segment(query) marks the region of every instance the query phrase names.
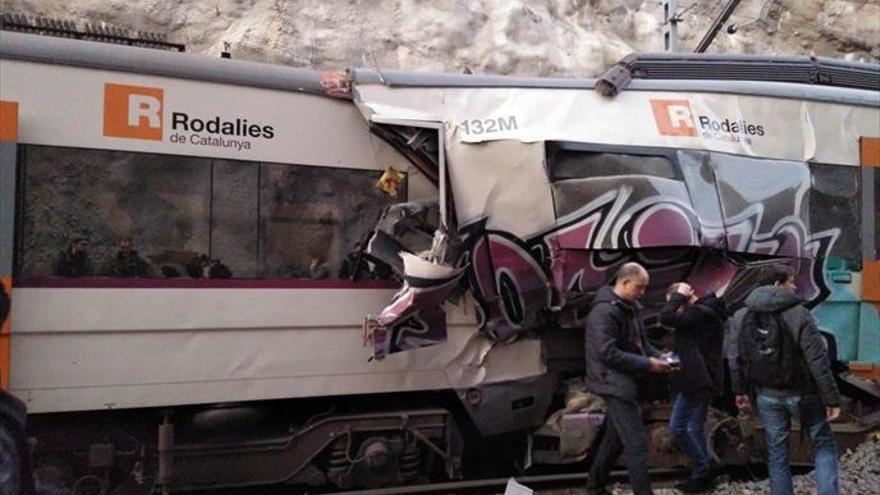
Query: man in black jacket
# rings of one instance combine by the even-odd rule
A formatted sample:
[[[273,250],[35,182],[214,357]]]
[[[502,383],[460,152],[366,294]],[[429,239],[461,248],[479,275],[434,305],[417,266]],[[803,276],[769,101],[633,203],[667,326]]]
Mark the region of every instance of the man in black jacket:
[[[761,285],[752,291],[745,301],[746,308],[737,313],[732,321],[737,327],[731,329],[737,333],[738,353],[735,366],[731,368],[731,382],[737,405],[740,409],[752,407],[748,392],[756,393],[756,404],[764,427],[768,453],[768,468],[772,495],[792,494],[793,490],[789,460],[789,437],[792,418],[800,419],[803,430],[809,433],[815,450],[814,458],[817,493],[821,495],[836,495],[838,491],[838,468],[837,447],[829,423],[839,416],[841,402],[825,345],[812,316],[795,293],[794,271],[785,265],[774,265],[767,268],[761,279]],[[747,321],[768,321],[773,317],[777,325],[786,332],[787,344],[791,346],[790,379],[786,385],[771,387],[761,385],[767,378],[750,372],[750,359],[754,359],[755,333],[768,333],[766,322],[756,326]]]
[[[136,277],[141,278],[148,277],[150,273],[150,266],[144,259],[140,257],[137,250],[133,249],[133,244],[130,237],[125,236],[119,239],[119,249],[115,258],[110,262],[109,275],[115,277]]]
[[[643,296],[649,280],[648,272],[638,263],[625,263],[618,272],[613,287],[605,286],[599,290],[587,319],[585,336],[586,382],[588,390],[603,397],[607,406],[605,433],[596,451],[587,482],[587,493],[592,495],[608,493],[605,488],[609,474],[620,454],[625,450],[629,477],[634,495],[652,494],[647,465],[648,438],[639,403],[637,380],[649,372],[662,373],[671,371],[670,365],[661,357],[660,352],[648,343],[639,311],[638,300]]]
[[[74,235],[71,239],[67,248],[60,252],[55,263],[55,275],[66,277],[85,277],[93,275],[93,269],[88,254],[89,240],[87,236],[83,235]]]
[[[712,292],[698,299],[691,285],[682,282],[673,284],[667,292],[667,303],[661,308],[660,323],[675,329],[673,351],[680,357],[681,369],[671,375],[670,383],[677,394],[669,424],[673,438],[690,460],[691,474],[688,480],[675,486],[684,493],[696,493],[704,491],[711,486],[710,457],[705,432],[705,425],[709,406],[713,396],[719,392],[723,384],[722,369],[723,324],[727,317],[726,304]]]

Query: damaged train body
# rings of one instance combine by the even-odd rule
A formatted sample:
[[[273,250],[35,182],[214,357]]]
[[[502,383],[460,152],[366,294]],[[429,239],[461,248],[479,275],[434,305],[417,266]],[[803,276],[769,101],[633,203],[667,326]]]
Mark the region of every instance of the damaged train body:
[[[517,464],[566,464],[583,459],[603,417],[601,407],[577,389],[583,366],[583,321],[593,293],[627,260],[638,260],[652,272],[645,303],[650,323],[668,283],[688,279],[699,292],[718,291],[734,307],[752,287],[753,268],[769,261],[788,261],[799,271],[798,287],[820,322],[839,362],[880,363],[880,265],[877,239],[880,96],[851,74],[878,74],[876,65],[835,65],[844,84],[710,80],[672,71],[662,80],[636,79],[614,97],[601,95],[594,80],[530,79],[360,70],[321,72],[4,31],[0,44],[2,236],[0,275],[12,307],[0,343],[2,385],[27,405],[35,474],[43,485],[88,486],[104,492],[186,491],[283,483],[352,489],[464,476],[481,445],[501,437],[516,444]],[[721,409],[713,413],[715,452],[722,462],[741,462],[745,438]],[[668,445],[662,391],[652,417],[653,466],[676,466],[683,461]],[[92,268],[83,263],[78,277],[65,277],[66,242],[88,239]],[[119,238],[137,246],[147,267],[132,276],[117,264]],[[845,425],[855,436],[877,425],[862,420],[875,407],[856,401]],[[869,396],[872,388],[842,368],[842,375]],[[773,61],[736,58],[748,70]],[[788,65],[818,68],[815,60],[790,59]],[[726,61],[694,58],[708,69]]]
[[[584,319],[593,295],[626,261],[637,261],[648,268],[652,279],[644,299],[649,325],[659,327],[656,317],[668,285],[686,279],[700,293],[716,292],[735,310],[754,286],[757,269],[768,263],[786,263],[796,269],[798,293],[817,316],[835,360],[877,363],[880,328],[876,303],[877,267],[877,181],[874,171],[879,121],[877,93],[868,87],[807,86],[773,73],[779,60],[695,57],[675,70],[675,56],[644,57],[644,65],[655,69],[666,62],[668,82],[636,80],[626,89],[583,88],[566,81],[500,81],[390,73],[354,73],[354,101],[380,134],[395,135],[434,168],[440,179],[439,217],[434,236],[415,243],[410,235],[413,224],[425,227],[419,208],[392,207],[377,227],[365,252],[397,268],[406,284],[383,311],[365,322],[376,359],[446,342],[444,312],[438,301],[473,300],[480,331],[495,349],[519,340],[540,340],[547,375],[563,381],[582,372]],[[531,436],[526,459],[562,463],[581,460],[601,421],[584,394],[563,384],[578,407],[565,406]],[[516,384],[490,384],[463,392],[466,408],[484,433],[502,433],[505,427],[479,419],[500,418],[552,402],[560,387],[533,387],[527,400],[517,400]],[[675,456],[663,429],[669,411],[656,408],[655,465],[667,465]],[[736,82],[719,75],[738,63],[744,72],[762,67],[773,81]],[[718,460],[743,463],[741,438],[715,450]],[[828,62],[801,59],[787,63],[813,67],[822,81]],[[551,450],[537,448],[534,439],[549,434]],[[714,419],[714,427],[734,420],[722,414]],[[438,141],[432,149],[418,143],[427,139]],[[857,70],[876,73],[877,67],[861,66]]]
[[[810,100],[794,88],[713,81],[698,92],[642,90],[634,86],[612,100],[592,91],[554,88],[421,88],[358,84],[356,100],[369,120],[393,130],[418,128],[420,122],[438,122],[447,127],[442,135],[452,205],[441,228],[441,235],[454,237],[442,260],[458,276],[468,273],[466,285],[478,304],[480,329],[495,341],[543,327],[551,321],[563,322],[579,298],[605,284],[618,266],[632,258],[651,268],[653,289],[646,295],[650,308],[670,282],[691,279],[700,292],[721,291],[734,305],[750,287],[742,279],[751,260],[788,260],[798,269],[800,294],[813,308],[828,299],[834,288],[827,271],[862,264],[862,235],[841,236],[861,226],[859,164],[876,138],[877,110],[868,91],[862,106],[844,105],[829,92]],[[442,324],[420,333],[415,326],[399,330],[395,326],[410,314],[396,303],[388,307],[374,325],[379,334],[374,340],[377,356],[444,340]],[[387,248],[388,229],[379,229],[369,250],[375,257],[392,258],[396,251]],[[849,359],[876,360],[869,345],[852,348]],[[449,274],[442,273],[430,289],[444,291]],[[424,294],[426,283],[411,284],[413,294]],[[876,322],[867,317],[867,329]],[[849,197],[836,206],[832,201]]]

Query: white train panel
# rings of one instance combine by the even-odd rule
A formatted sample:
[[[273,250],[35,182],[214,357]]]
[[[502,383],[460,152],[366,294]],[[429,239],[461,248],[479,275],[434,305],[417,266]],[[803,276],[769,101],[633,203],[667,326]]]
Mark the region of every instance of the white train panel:
[[[22,288],[14,292],[11,387],[33,413],[191,404],[318,396],[445,389],[539,375],[544,372],[538,340],[525,340],[509,345],[498,345],[487,358],[490,342],[475,332],[472,307],[450,312],[449,342],[434,348],[399,354],[378,362],[368,362],[370,350],[360,346],[362,315],[377,311],[392,295],[394,290],[362,289],[148,289]]]

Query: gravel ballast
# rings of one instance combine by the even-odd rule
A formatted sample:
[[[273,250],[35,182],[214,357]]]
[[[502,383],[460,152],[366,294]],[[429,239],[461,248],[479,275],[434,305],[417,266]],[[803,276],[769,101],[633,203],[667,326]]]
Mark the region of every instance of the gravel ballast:
[[[880,437],[876,432],[871,438],[862,443],[857,449],[844,452],[840,457],[839,473],[840,483],[840,494],[845,495],[880,495]],[[714,490],[703,493],[714,495],[770,495],[768,479],[753,481],[731,481],[727,475],[722,475]],[[806,474],[794,476],[794,495],[808,495],[817,493],[813,471]],[[541,490],[535,491],[535,495],[580,495],[584,493],[584,488],[563,488],[565,489]],[[628,495],[633,492],[621,484],[609,487],[614,495]],[[656,495],[673,495],[682,493],[676,490],[665,488],[654,488]]]

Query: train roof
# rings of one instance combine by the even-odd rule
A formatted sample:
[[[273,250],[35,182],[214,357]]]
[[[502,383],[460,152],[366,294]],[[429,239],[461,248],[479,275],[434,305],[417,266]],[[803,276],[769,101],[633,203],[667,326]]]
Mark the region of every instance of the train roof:
[[[880,64],[868,64],[813,57],[774,57],[746,55],[648,54],[627,57],[619,64],[628,70],[633,79],[625,90],[727,93],[823,101],[880,108],[880,68]],[[163,76],[322,95],[326,95],[321,71],[279,65],[136,47],[4,31],[0,39],[0,58]],[[354,84],[382,84],[392,87],[501,88],[594,89],[598,79],[523,77],[419,72],[398,70],[350,69],[347,75]]]

